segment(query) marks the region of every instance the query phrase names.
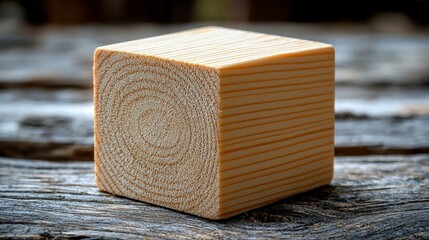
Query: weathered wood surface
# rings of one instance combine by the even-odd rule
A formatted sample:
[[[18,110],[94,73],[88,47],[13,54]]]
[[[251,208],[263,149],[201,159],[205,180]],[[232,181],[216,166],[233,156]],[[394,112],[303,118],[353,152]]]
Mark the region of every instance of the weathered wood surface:
[[[30,160],[0,158],[0,232],[3,237],[30,238],[50,238],[59,237],[68,238],[101,237],[114,238],[157,237],[174,239],[183,238],[321,238],[366,238],[370,239],[389,238],[429,238],[429,155],[404,156],[338,157],[335,163],[335,175],[332,184],[223,221],[210,221],[175,211],[99,192],[95,186],[92,162],[53,162]]]
[[[44,159],[53,159],[88,160],[92,159],[93,146],[92,93],[92,89],[54,89],[32,88],[28,89],[12,88],[0,90],[0,156],[25,157]]]
[[[27,158],[61,160],[93,160],[93,118],[92,91],[88,89],[26,89],[13,88],[0,90],[0,156]],[[429,88],[423,87],[393,88],[338,86],[336,90],[336,155],[406,154],[419,153],[429,153],[429,118]]]
[[[80,87],[92,87],[92,57],[93,51],[97,46],[126,41],[198,27],[198,24],[178,25],[93,26],[26,28],[7,31],[0,31],[0,61],[0,87],[23,86]],[[330,43],[336,47],[336,78],[338,83],[371,84],[397,84],[401,85],[420,84],[427,84],[429,77],[429,44],[429,29],[403,34],[395,33],[378,32],[369,26],[348,25],[335,27],[330,24],[326,25],[284,24],[235,24],[230,27],[319,41]]]
[[[38,116],[25,118],[18,122],[16,130],[7,129],[7,124],[11,125],[16,123],[0,123],[6,130],[0,131],[0,156],[54,160],[80,160],[93,161],[93,130],[92,119],[81,119],[53,116],[43,116]],[[364,118],[340,115],[336,121],[335,151],[337,156],[369,155],[380,154],[406,154],[429,153],[429,116],[388,118]]]
[[[92,126],[92,71],[92,57],[94,48],[100,45],[151,36],[195,27],[196,25],[161,26],[145,25],[123,27],[106,26],[25,28],[0,33],[4,43],[0,49],[0,92],[0,156],[47,159],[76,160],[92,160],[93,131]],[[428,152],[427,117],[420,117],[429,115],[429,88],[424,86],[429,78],[429,49],[427,43],[429,39],[428,29],[421,29],[408,35],[377,32],[362,26],[349,26],[345,28],[322,25],[274,25],[270,24],[238,25],[232,27],[323,41],[335,44],[337,68],[336,110],[337,114],[336,137],[337,155],[416,153]],[[340,83],[353,83],[349,86],[344,86]],[[76,87],[84,89],[72,89]]]
[[[429,30],[421,29],[407,34],[378,32],[363,26],[334,27],[323,25],[238,25],[232,27],[288,36],[324,41],[336,46],[337,73],[336,104],[336,154],[350,157],[337,157],[334,180],[331,185],[246,213],[225,221],[213,222],[162,208],[102,193],[95,188],[92,162],[75,162],[81,160],[92,160],[93,142],[92,70],[92,52],[96,46],[191,28],[197,25],[164,26],[152,25],[122,26],[53,27],[18,29],[0,33],[0,156],[8,156],[13,158],[0,158],[0,238],[120,238],[151,237],[174,238],[353,238],[383,239],[388,238],[429,238],[429,155],[421,153],[429,153],[429,67]],[[54,160],[69,160],[64,162],[32,160],[24,160],[19,158]]]

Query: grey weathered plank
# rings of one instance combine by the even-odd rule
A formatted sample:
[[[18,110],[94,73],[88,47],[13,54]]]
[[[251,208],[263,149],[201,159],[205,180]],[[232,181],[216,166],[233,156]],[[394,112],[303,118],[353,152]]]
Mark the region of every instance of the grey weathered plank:
[[[12,133],[2,135],[0,130],[0,156],[55,160],[93,160],[93,126],[92,119],[85,119],[49,116],[27,117],[18,123],[18,128]],[[382,154],[406,154],[429,153],[429,116],[425,116],[405,118],[357,118],[340,116],[336,121],[335,138],[335,151],[337,156],[375,155]]]
[[[12,47],[0,48],[0,87],[22,86],[85,87],[92,87],[92,53],[97,46],[143,38],[201,26],[202,24],[160,25],[145,25],[129,26],[94,26],[62,27],[25,28],[5,33],[0,33],[0,37],[4,39],[28,39],[24,41],[18,42]],[[429,77],[429,47],[427,43],[429,39],[428,28],[406,34],[377,32],[370,26],[361,26],[351,25],[346,28],[336,28],[331,25],[303,24],[235,24],[231,27],[263,32],[293,37],[304,38],[332,43],[336,47],[337,79],[338,83],[369,84],[397,84],[401,85],[418,84],[427,84]]]
[[[340,157],[336,159],[334,180],[330,185],[248,212],[224,221],[210,221],[171,210],[99,192],[94,185],[93,164],[89,162],[52,162],[44,161],[0,158],[0,232],[2,237],[21,238],[77,238],[92,237],[123,238],[149,237],[174,239],[183,238],[337,238],[366,238],[370,239],[389,238],[429,238],[429,155],[404,156]]]
[[[92,160],[93,144],[93,122],[92,89],[55,89],[33,88],[28,89],[10,88],[0,90],[0,156],[27,158],[61,160]],[[336,126],[336,155],[406,154],[415,153],[429,153],[429,117],[428,113],[429,109],[429,88],[421,87],[383,87],[364,87],[338,86],[336,92],[337,117]]]
[[[335,129],[335,152],[337,156],[369,155],[388,154],[404,154],[429,153],[429,122],[429,116],[419,116],[414,117],[400,117],[364,118],[362,119],[337,117]]]
[[[342,113],[346,112],[355,114],[356,115],[365,115],[369,117],[394,117],[398,116],[403,117],[421,115],[429,115],[429,86],[378,86],[336,85],[336,96],[335,109],[337,113]]]

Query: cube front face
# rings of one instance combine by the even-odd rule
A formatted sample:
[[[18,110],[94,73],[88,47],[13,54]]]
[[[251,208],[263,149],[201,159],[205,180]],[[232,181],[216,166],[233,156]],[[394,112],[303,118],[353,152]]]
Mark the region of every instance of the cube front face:
[[[212,69],[149,57],[138,56],[130,53],[97,49],[94,56],[95,143],[95,171],[97,186],[103,191],[167,207],[209,218],[218,218],[219,181],[218,120],[218,75]]]
[[[334,146],[334,53],[334,48],[325,48],[300,54],[273,57],[231,68],[221,68],[220,73],[220,150],[220,217],[226,218],[247,210],[273,202],[277,200],[328,184],[332,180],[333,170]]]
[[[222,219],[330,183],[333,173],[334,141],[334,49],[330,45],[307,41],[219,28],[202,28],[163,36],[107,46],[97,49],[94,56],[95,150],[95,170],[97,186],[100,190],[178,210],[212,219]]]

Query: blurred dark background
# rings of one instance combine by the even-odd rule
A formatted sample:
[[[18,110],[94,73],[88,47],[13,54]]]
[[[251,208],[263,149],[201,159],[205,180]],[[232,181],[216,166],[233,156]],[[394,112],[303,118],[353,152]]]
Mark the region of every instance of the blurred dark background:
[[[429,0],[412,0],[390,1],[386,0],[372,1],[367,0],[355,1],[343,1],[275,0],[184,0],[122,0],[24,0],[1,0],[0,5],[1,18],[13,17],[32,24],[74,24],[97,23],[131,23],[135,22],[172,23],[182,23],[200,21],[245,21],[252,22],[259,21],[298,22],[365,22],[374,20],[380,17],[396,21],[404,21],[425,25],[429,24]]]

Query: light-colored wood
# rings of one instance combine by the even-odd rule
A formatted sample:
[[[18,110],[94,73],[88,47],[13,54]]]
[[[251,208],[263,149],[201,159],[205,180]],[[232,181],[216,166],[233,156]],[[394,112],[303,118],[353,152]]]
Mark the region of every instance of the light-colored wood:
[[[222,219],[329,183],[333,173],[334,137],[334,51],[331,45],[316,42],[215,27],[207,27],[182,32],[96,48],[94,56],[95,148],[95,165],[96,181],[100,190],[159,205],[212,219]]]

